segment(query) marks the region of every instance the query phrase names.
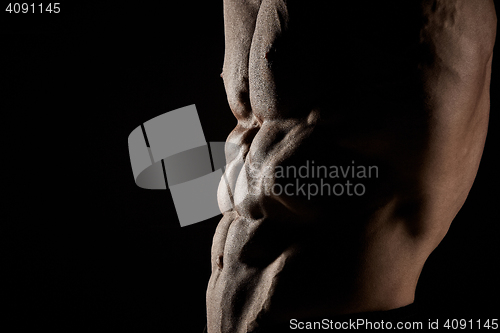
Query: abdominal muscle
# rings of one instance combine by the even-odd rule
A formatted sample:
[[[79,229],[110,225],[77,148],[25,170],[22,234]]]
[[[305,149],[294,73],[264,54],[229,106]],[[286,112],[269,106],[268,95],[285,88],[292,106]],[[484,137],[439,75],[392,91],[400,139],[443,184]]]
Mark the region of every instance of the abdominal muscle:
[[[327,146],[333,154],[324,160],[313,154],[316,138],[314,133],[323,129],[306,116],[303,120],[264,121],[249,146],[242,144],[240,154],[228,166],[219,187],[218,198],[222,209],[227,208],[214,236],[212,250],[212,274],[207,291],[208,319],[213,332],[250,332],[257,327],[266,323],[286,322],[292,318],[327,316],[360,311],[385,310],[413,303],[415,286],[425,259],[405,224],[404,218],[398,215],[398,197],[394,189],[382,189],[387,183],[377,180],[368,183],[367,198],[352,196],[338,197],[334,196],[307,198],[291,190],[291,195],[272,193],[273,184],[284,185],[293,179],[280,180],[266,175],[265,170],[275,170],[277,166],[300,166],[309,158],[334,163],[347,161],[350,156],[345,150]],[[242,129],[238,127],[229,137],[228,142],[240,138]],[[241,171],[232,175],[233,168]]]
[[[484,72],[464,73],[462,81],[447,69],[446,64],[471,64],[471,59],[458,52],[440,51],[441,39],[448,40],[455,36],[453,30],[435,35],[432,26],[425,28],[419,43],[424,50],[431,49],[441,61],[439,67],[416,60],[420,73],[409,72],[394,84],[373,79],[345,91],[352,95],[344,96],[333,90],[332,77],[332,67],[354,66],[358,63],[335,63],[302,53],[303,45],[287,38],[290,12],[283,1],[262,1],[257,17],[251,45],[232,56],[226,52],[223,76],[230,106],[239,122],[228,138],[227,166],[218,188],[218,200],[223,216],[214,235],[211,255],[212,273],[207,290],[208,333],[249,332],[268,323],[288,322],[292,318],[318,317],[366,311],[388,310],[412,303],[418,278],[426,259],[446,234],[452,220],[464,202],[476,174],[485,140],[489,106],[489,80],[491,59],[479,56],[474,61],[485,68]],[[320,184],[318,178],[276,177],[276,169],[289,167],[296,169],[314,161],[315,165],[344,167],[357,165],[378,167],[377,177],[358,179],[367,190],[361,195],[305,195],[296,191],[298,180],[307,184]],[[272,191],[293,183],[295,189],[288,193]],[[449,113],[447,106],[458,98],[465,99]],[[341,178],[324,180],[332,184],[347,181]],[[246,51],[249,67],[243,66]],[[228,1],[227,8],[238,2]],[[467,101],[476,108],[466,108]],[[231,44],[231,35],[225,45]]]

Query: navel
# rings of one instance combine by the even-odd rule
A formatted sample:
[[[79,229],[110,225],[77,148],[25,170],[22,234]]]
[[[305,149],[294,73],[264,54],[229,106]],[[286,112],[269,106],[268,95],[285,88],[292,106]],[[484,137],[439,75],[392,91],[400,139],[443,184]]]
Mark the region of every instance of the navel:
[[[221,253],[217,258],[216,262],[218,267],[220,268],[218,269],[222,269],[223,267],[223,256]]]

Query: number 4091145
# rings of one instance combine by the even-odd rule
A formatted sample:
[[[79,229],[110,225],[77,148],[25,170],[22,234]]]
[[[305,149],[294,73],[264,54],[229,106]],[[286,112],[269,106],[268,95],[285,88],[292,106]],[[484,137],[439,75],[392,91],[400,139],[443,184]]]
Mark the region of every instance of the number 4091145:
[[[30,3],[32,4],[24,3],[9,3],[5,11],[12,13],[45,13],[43,12],[50,13],[60,13],[60,6],[59,8],[60,3],[51,3],[47,4],[39,3],[41,4]]]

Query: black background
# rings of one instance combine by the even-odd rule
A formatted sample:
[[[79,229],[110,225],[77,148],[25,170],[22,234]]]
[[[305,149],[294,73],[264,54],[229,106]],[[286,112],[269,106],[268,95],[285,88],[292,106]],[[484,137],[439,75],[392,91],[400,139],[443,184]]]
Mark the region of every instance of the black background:
[[[8,14],[1,9],[1,86],[3,185],[2,232],[3,240],[1,300],[8,308],[0,327],[8,322],[18,329],[27,327],[65,329],[73,331],[118,330],[180,332],[202,332],[205,324],[205,290],[210,274],[210,250],[212,237],[220,216],[186,227],[180,227],[169,191],[143,190],[135,185],[129,159],[127,141],[129,133],[142,123],[160,114],[191,104],[196,104],[207,141],[224,141],[236,123],[228,106],[221,77],[224,48],[222,1],[157,5],[108,3],[104,5],[62,3],[60,14]],[[417,287],[416,301],[424,311],[424,318],[499,318],[498,289],[499,181],[496,156],[500,145],[500,74],[498,56],[494,59],[491,91],[491,117],[488,138],[478,175],[466,203],[454,221],[448,234],[426,263]]]

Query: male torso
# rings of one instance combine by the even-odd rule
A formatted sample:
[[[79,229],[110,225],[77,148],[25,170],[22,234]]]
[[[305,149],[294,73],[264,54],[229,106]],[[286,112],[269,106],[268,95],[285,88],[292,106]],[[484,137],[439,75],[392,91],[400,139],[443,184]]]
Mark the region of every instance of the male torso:
[[[444,237],[454,217],[464,202],[475,177],[486,137],[489,107],[489,84],[496,20],[492,0],[418,1],[408,5],[401,1],[390,1],[383,4],[339,4],[335,1],[247,1],[225,0],[224,7],[226,46],[223,74],[229,104],[239,123],[226,140],[238,147],[238,156],[232,157],[218,191],[219,204],[224,213],[213,240],[212,255],[212,274],[207,291],[208,332],[248,332],[267,323],[286,322],[292,318],[325,317],[346,313],[392,309],[412,303],[419,274],[428,256]],[[291,170],[307,165],[310,173],[313,165],[328,167],[328,177],[302,177]],[[311,190],[326,188],[330,184],[330,193],[312,195]],[[339,170],[357,170],[332,177],[333,165]],[[373,165],[372,174],[356,173]],[[363,184],[354,192],[353,186],[347,191],[347,184]],[[275,172],[289,170],[289,174]]]

